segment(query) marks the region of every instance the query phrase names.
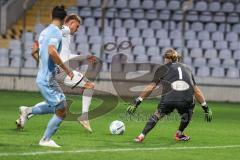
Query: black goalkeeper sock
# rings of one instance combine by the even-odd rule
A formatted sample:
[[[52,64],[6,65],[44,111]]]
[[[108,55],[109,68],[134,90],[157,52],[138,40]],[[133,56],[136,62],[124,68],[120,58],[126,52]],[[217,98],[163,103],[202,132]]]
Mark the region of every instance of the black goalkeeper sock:
[[[146,134],[152,130],[159,120],[159,119],[156,115],[152,115],[152,116],[148,121],[145,126],[145,127],[142,132],[142,134],[146,135]]]
[[[182,134],[185,129],[189,124],[192,117],[192,111],[189,111],[189,112],[182,114],[181,118],[180,127],[179,125],[179,130],[180,132],[181,130]]]

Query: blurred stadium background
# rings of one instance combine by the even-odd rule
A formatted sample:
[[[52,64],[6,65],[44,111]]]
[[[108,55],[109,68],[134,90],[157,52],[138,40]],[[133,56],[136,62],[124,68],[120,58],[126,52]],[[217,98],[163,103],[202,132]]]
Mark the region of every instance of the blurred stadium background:
[[[31,55],[31,47],[34,41],[37,40],[40,33],[50,22],[50,12],[53,6],[60,4],[65,5],[68,13],[75,13],[81,16],[83,20],[83,24],[73,37],[71,45],[72,50],[77,54],[93,54],[102,59],[104,63],[99,76],[99,81],[96,82],[96,88],[113,93],[116,93],[110,80],[110,75],[112,56],[120,52],[128,55],[128,60],[135,63],[134,68],[138,71],[138,63],[149,62],[149,68],[153,73],[152,63],[163,64],[162,54],[166,49],[171,47],[176,49],[184,56],[182,61],[191,67],[196,78],[208,100],[217,101],[222,101],[239,102],[240,84],[239,78],[240,60],[240,43],[239,39],[240,27],[239,19],[240,11],[240,0],[50,0],[0,0],[0,29],[1,33],[0,42],[0,89],[9,90],[38,91],[35,82],[35,78],[37,71],[37,65]],[[133,47],[124,51],[115,50],[107,53],[101,48],[105,43],[112,42],[117,44],[125,40],[132,41]],[[122,66],[117,72],[121,72],[126,68],[123,63]]]

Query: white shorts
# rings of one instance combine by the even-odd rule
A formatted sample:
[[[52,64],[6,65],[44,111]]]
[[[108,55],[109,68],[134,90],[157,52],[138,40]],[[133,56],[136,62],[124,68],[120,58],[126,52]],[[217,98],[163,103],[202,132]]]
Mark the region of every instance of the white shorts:
[[[67,86],[72,88],[79,87],[84,87],[84,85],[88,82],[90,81],[81,73],[75,70],[73,70],[73,71],[74,76],[72,80],[69,76],[67,76],[65,72],[60,72],[60,73],[56,75],[57,80],[61,83],[62,83]]]

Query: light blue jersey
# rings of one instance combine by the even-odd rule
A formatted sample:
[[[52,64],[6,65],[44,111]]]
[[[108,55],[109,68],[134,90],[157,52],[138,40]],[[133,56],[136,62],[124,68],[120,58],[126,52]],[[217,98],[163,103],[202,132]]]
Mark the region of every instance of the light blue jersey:
[[[38,71],[36,82],[41,93],[44,98],[49,105],[54,107],[65,100],[65,96],[62,91],[55,78],[56,70],[56,65],[51,58],[48,52],[48,46],[53,44],[59,53],[61,50],[62,33],[60,29],[56,26],[52,24],[42,31],[39,37],[38,44],[39,42],[39,56],[40,64],[39,73]]]

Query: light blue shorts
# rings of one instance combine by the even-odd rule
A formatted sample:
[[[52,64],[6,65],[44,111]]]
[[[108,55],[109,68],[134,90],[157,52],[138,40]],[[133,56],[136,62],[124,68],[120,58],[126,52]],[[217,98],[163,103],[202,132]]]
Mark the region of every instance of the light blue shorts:
[[[62,90],[57,82],[55,78],[50,78],[49,82],[43,83],[41,82],[37,83],[39,89],[46,102],[52,107],[56,107],[61,103],[65,101],[66,101],[65,95],[64,94]]]

